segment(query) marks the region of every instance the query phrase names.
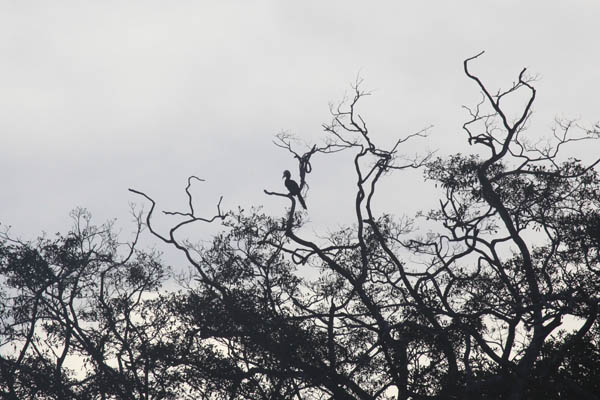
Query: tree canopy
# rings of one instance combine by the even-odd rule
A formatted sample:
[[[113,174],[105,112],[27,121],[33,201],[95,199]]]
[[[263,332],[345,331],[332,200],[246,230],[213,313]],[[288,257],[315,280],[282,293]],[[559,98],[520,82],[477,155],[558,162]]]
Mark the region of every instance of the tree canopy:
[[[4,232],[0,248],[0,393],[6,399],[565,399],[570,398],[597,399],[600,395],[600,368],[598,307],[600,279],[600,181],[596,167],[600,159],[586,163],[569,154],[569,145],[600,137],[600,126],[585,127],[571,120],[558,120],[546,141],[531,140],[527,128],[536,96],[535,81],[524,68],[508,89],[493,91],[468,68],[479,55],[464,61],[464,72],[482,94],[481,103],[467,109],[468,119],[463,126],[468,152],[441,158],[429,153],[409,158],[402,154],[404,143],[426,136],[427,129],[400,137],[389,147],[382,147],[357,110],[365,94],[358,82],[349,101],[331,109],[332,121],[324,126],[326,140],[299,152],[287,135],[278,135],[276,143],[297,162],[298,187],[306,193],[314,157],[327,157],[338,152],[352,153],[356,189],[353,198],[354,224],[334,230],[326,237],[316,237],[304,228],[308,211],[298,209],[298,193],[265,191],[265,196],[274,196],[289,206],[282,215],[268,215],[261,209],[223,211],[219,199],[214,216],[196,211],[190,187],[202,180],[192,175],[185,188],[188,210],[163,212],[173,223],[167,228],[156,226],[157,203],[149,193],[129,189],[152,207],[145,215],[136,212],[137,236],[131,243],[120,243],[110,225],[94,226],[85,210],[74,211],[75,226],[68,234],[24,243]],[[396,179],[400,188],[405,169],[422,169],[426,182],[439,187],[439,207],[412,217],[379,212],[374,204],[382,179]],[[161,242],[180,251],[189,263],[189,274],[179,276],[167,268],[156,252],[138,249],[137,239],[145,228]],[[201,229],[202,224],[221,224],[222,230],[207,244],[195,244],[181,237],[185,228]],[[528,96],[515,117],[503,104],[514,95]]]

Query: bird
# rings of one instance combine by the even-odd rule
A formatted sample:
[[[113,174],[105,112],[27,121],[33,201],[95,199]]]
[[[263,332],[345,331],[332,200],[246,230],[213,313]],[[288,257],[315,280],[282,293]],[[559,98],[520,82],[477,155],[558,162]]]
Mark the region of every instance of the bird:
[[[291,195],[297,197],[300,203],[304,209],[307,209],[305,202],[301,194],[300,188],[297,182],[291,179],[291,174],[289,170],[284,170],[282,178],[285,178],[285,185]]]

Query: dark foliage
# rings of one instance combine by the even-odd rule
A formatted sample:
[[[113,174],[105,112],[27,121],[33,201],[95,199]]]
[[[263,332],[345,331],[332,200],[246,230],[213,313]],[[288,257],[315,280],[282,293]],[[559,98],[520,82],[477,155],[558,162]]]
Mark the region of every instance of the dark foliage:
[[[595,162],[587,164],[563,154],[570,143],[599,138],[599,126],[585,129],[572,122],[559,121],[546,144],[532,145],[525,131],[536,92],[524,69],[510,89],[492,94],[468,66],[475,57],[464,62],[465,72],[481,89],[483,102],[470,109],[464,128],[473,153],[435,159],[429,154],[409,159],[400,153],[405,142],[425,135],[426,130],[402,137],[389,148],[378,147],[356,107],[365,94],[356,84],[351,102],[332,109],[333,121],[324,127],[329,140],[298,154],[288,136],[279,135],[276,144],[289,152],[298,163],[299,193],[264,192],[291,203],[283,216],[270,216],[257,209],[222,212],[219,201],[215,216],[198,217],[189,188],[196,176],[187,180],[188,211],[163,212],[175,222],[164,232],[154,225],[156,202],[146,193],[131,189],[152,204],[143,224],[156,238],[182,252],[190,264],[189,274],[172,278],[166,286],[167,272],[155,254],[136,250],[136,239],[123,250],[108,226],[94,227],[85,212],[76,213],[76,226],[68,235],[31,243],[18,242],[5,235],[0,247],[1,304],[0,315],[0,395],[9,399],[573,399],[597,399],[600,392],[600,326],[597,318],[600,283],[600,183]],[[301,187],[305,191],[313,157],[324,157],[340,151],[353,153],[356,180],[355,223],[318,239],[305,228],[305,211],[296,212]],[[413,219],[376,212],[374,204],[380,183],[409,168],[421,168],[441,192],[440,207]],[[221,223],[223,230],[207,245],[193,245],[181,239],[182,228],[204,223]],[[518,91],[529,94],[517,118],[507,116],[500,102]],[[425,234],[414,228],[424,221],[434,228]]]

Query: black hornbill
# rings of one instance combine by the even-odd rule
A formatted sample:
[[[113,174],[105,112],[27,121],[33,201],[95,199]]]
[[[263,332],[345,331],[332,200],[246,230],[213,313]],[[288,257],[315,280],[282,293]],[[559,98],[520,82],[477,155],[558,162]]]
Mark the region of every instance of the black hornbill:
[[[285,170],[282,177],[285,178],[285,185],[291,195],[297,197],[300,203],[304,209],[307,209],[306,205],[303,198],[301,194],[300,188],[297,182],[291,179],[291,175],[290,171],[286,170]]]

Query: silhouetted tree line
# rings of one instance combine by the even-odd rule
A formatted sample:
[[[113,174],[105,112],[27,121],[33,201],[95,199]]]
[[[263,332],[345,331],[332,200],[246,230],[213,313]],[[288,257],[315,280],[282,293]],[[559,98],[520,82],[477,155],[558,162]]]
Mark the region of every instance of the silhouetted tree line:
[[[190,187],[197,177],[190,177],[186,189],[188,210],[163,212],[174,222],[167,230],[155,227],[156,202],[146,192],[130,189],[152,205],[147,214],[136,213],[137,234],[131,243],[120,243],[110,224],[95,226],[85,210],[74,211],[74,228],[66,234],[24,243],[4,232],[0,246],[0,397],[7,399],[570,399],[600,398],[600,368],[598,306],[600,279],[600,182],[596,168],[598,161],[588,164],[564,154],[570,143],[599,138],[600,127],[585,128],[572,121],[558,121],[547,142],[528,141],[526,129],[537,90],[524,69],[508,90],[492,92],[468,67],[476,56],[465,61],[463,70],[482,92],[482,102],[467,109],[470,118],[463,126],[473,153],[437,158],[430,154],[409,159],[401,153],[404,142],[426,135],[424,130],[398,139],[390,148],[379,146],[356,109],[365,94],[356,84],[351,100],[332,109],[332,122],[324,126],[328,140],[299,153],[288,136],[280,135],[276,144],[292,154],[299,167],[294,192],[264,190],[290,204],[284,215],[268,216],[261,209],[222,211],[220,199],[214,216],[200,216],[194,208]],[[296,211],[301,190],[307,191],[312,159],[341,151],[353,153],[355,223],[319,239],[303,228],[307,211]],[[438,208],[412,219],[378,212],[374,204],[382,176],[402,173],[406,168],[419,168],[441,191]],[[175,275],[153,251],[140,250],[136,244],[143,227],[188,258],[190,275]],[[185,228],[208,223],[223,225],[210,244],[193,244],[181,237]],[[517,117],[507,115],[502,101],[518,92],[528,96]],[[413,227],[425,220],[434,228],[425,235]],[[398,190],[409,192],[399,179]]]

